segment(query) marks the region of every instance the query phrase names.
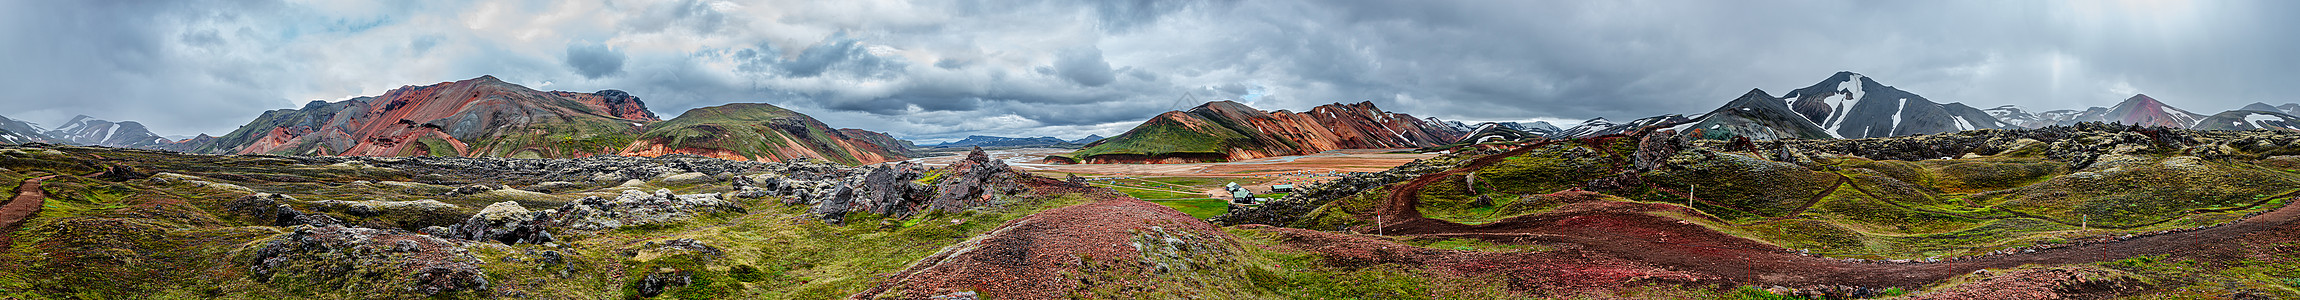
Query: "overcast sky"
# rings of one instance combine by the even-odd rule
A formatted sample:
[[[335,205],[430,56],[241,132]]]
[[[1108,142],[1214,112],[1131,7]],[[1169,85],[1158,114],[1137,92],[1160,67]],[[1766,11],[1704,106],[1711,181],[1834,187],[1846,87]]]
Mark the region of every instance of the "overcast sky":
[[[1186,93],[1202,100],[1237,99],[1264,110],[1302,110],[1324,103],[1371,101],[1387,110],[1454,120],[1575,120],[1705,112],[1755,87],[1777,95],[1847,69],[1935,100],[1985,108],[2014,103],[2035,110],[2108,106],[2137,92],[2206,115],[2255,102],[2300,102],[2300,2],[2078,1],[1240,1],[581,1],[47,1],[0,1],[0,114],[52,125],[77,114],[143,122],[162,135],[222,134],[262,112],[489,74],[539,90],[626,90],[666,119],[692,108],[736,102],[767,102],[812,115],[831,125],[889,132],[901,138],[932,142],[973,135],[1074,137],[1117,134],[1158,113],[1196,105],[1177,101]]]

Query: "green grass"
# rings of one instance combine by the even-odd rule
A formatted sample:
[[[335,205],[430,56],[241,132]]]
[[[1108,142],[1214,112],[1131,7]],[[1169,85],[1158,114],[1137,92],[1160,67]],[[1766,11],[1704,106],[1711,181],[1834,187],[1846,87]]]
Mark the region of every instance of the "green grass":
[[[1170,207],[1188,214],[1197,219],[1205,219],[1222,214],[1227,213],[1229,208],[1228,201],[1221,199],[1209,199],[1163,200],[1150,202]]]
[[[1102,183],[1093,183],[1090,185],[1101,187],[1110,188],[1138,199],[1153,200],[1196,198],[1204,198],[1209,195],[1190,193],[1180,193],[1164,190],[1130,186],[1106,184]]]

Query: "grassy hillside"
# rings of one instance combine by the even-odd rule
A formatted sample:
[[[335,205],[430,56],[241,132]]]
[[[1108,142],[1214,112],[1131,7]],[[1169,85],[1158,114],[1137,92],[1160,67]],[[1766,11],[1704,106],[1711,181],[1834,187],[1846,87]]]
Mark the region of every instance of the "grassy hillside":
[[[805,149],[821,155],[823,159],[844,164],[858,164],[866,162],[854,154],[868,151],[885,157],[901,157],[881,149],[858,149],[845,146],[869,141],[851,139],[812,118],[799,113],[764,103],[737,103],[693,109],[673,119],[648,125],[637,140],[674,149],[727,150],[753,160],[769,160],[809,156],[796,150]]]
[[[1193,114],[1175,112],[1161,115],[1146,122],[1123,134],[1092,143],[1077,151],[1070,153],[1066,157],[1082,160],[1103,156],[1212,156],[1217,157],[1228,154],[1228,149],[1248,145],[1253,138],[1237,129],[1221,125]]]

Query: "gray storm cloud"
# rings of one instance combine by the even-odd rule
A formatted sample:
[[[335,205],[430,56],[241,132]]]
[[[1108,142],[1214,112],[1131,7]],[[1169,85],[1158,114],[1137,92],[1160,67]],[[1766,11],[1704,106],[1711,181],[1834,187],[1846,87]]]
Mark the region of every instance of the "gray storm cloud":
[[[101,1],[0,1],[0,40],[41,42],[0,44],[0,91],[0,115],[54,123],[75,114],[144,122],[163,135],[227,132],[264,111],[488,74],[547,91],[621,89],[642,97],[661,115],[731,102],[768,102],[805,112],[835,126],[887,131],[899,137],[932,141],[972,135],[1055,136],[1113,135],[1159,112],[1196,105],[1177,102],[1186,92],[1202,100],[1248,98],[1256,108],[1301,110],[1323,103],[1372,101],[1386,109],[1447,119],[1486,120],[1621,118],[1706,111],[1753,87],[1775,92],[1811,84],[1836,71],[1851,70],[1938,101],[1986,107],[2013,103],[2037,110],[2109,105],[2134,93],[2145,93],[2191,111],[2216,112],[2254,102],[2300,102],[2299,67],[2300,40],[2283,37],[2300,23],[2278,13],[2300,11],[2300,1],[1934,1],[1909,3],[1816,1],[1151,1],[645,1],[401,1],[297,3],[193,0],[144,3]]]
[[[593,79],[614,74],[621,72],[626,57],[623,53],[610,49],[603,45],[584,43],[568,44],[565,61],[567,65],[575,69],[577,74]]]

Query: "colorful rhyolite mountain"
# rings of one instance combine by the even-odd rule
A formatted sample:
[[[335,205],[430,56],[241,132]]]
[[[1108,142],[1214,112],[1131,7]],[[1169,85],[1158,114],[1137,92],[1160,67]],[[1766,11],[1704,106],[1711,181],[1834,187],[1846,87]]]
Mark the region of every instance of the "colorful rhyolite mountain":
[[[824,126],[813,118],[764,104],[735,104],[693,110],[671,121],[660,121],[638,98],[616,89],[589,93],[534,90],[487,76],[467,80],[398,88],[373,97],[361,97],[339,102],[314,101],[299,109],[272,110],[229,134],[219,137],[200,136],[160,149],[217,154],[278,154],[379,156],[463,156],[567,158],[608,154],[651,156],[680,153],[744,160],[780,160],[807,157],[849,164],[872,163],[901,159],[901,144],[882,134],[847,133]]]
[[[1049,157],[1047,161],[1057,163],[1181,163],[1227,161],[1313,153],[1341,149],[1416,148],[1445,144],[1458,140],[1463,132],[1452,127],[1403,114],[1382,111],[1370,102],[1321,105],[1301,114],[1289,111],[1265,112],[1232,101],[1215,101],[1184,111],[1167,112],[1147,121],[1125,133],[1098,141],[1070,154]]]
[[[2206,116],[2172,107],[2144,94],[2137,94],[2107,109],[2092,109],[2076,116],[2073,122],[2098,122],[2148,126],[2155,126],[2179,128],[2188,128]]]

